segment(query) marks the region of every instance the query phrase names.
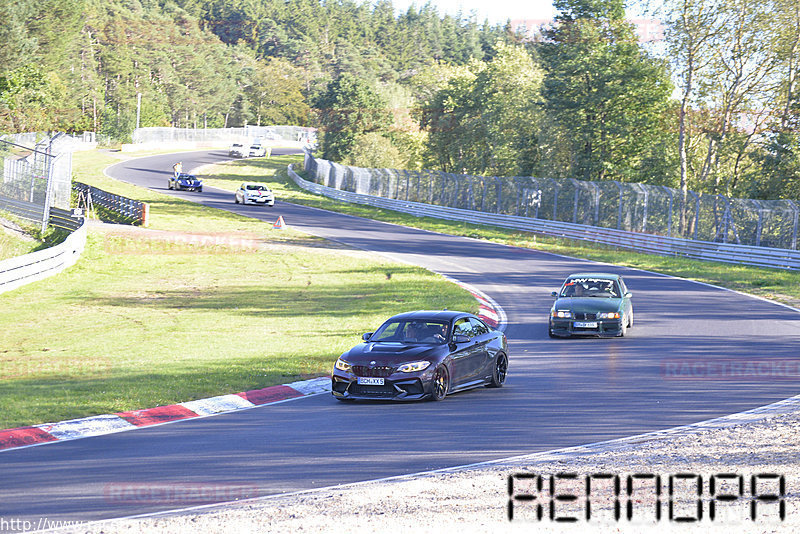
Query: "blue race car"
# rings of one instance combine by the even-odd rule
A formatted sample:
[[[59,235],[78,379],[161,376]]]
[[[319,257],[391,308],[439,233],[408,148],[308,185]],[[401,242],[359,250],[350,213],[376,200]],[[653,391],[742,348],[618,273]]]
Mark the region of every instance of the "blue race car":
[[[203,184],[202,180],[198,179],[196,176],[184,173],[180,173],[177,177],[171,176],[168,182],[168,189],[179,190],[186,190],[202,192]]]

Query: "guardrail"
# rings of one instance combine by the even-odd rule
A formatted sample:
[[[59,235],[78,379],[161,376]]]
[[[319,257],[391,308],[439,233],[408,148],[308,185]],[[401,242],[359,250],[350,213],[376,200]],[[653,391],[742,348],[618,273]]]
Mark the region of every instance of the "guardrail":
[[[23,219],[30,221],[40,222],[44,215],[44,208],[41,204],[17,200],[12,199],[4,196],[0,196],[0,211],[4,211]]]
[[[85,248],[87,231],[84,218],[79,218],[77,225],[77,229],[69,235],[64,242],[49,248],[24,255],[0,261],[0,293],[11,290],[24,285],[56,274],[73,265]]]
[[[719,194],[703,194],[650,184],[621,182],[613,180],[583,181],[572,178],[498,177],[447,173],[435,170],[410,170],[363,168],[344,165],[314,157],[306,150],[303,164],[310,181],[338,189],[361,194],[483,212],[517,216],[694,240],[750,246],[797,250],[800,221],[800,206],[791,200],[763,200],[732,198]]]
[[[58,228],[73,232],[79,229],[83,223],[82,217],[76,217],[71,210],[65,210],[57,208],[51,208],[49,220],[49,225]]]
[[[35,203],[13,200],[0,196],[0,210],[11,214],[26,220],[38,220],[42,218],[43,214],[43,207]],[[71,231],[76,231],[81,225],[80,219],[74,217],[72,211],[51,207],[49,211],[48,225]]]
[[[149,205],[145,203],[122,196],[113,194],[92,186],[79,182],[73,182],[73,188],[79,195],[79,205],[85,208],[87,212],[94,206],[100,206],[111,211],[127,220],[133,224],[140,224],[147,227],[149,215]]]
[[[364,204],[419,216],[496,226],[558,237],[594,242],[647,253],[729,263],[793,270],[800,270],[800,251],[690,240],[579,224],[470,210],[379,197],[335,189],[306,180],[299,176],[290,165],[288,169],[289,175],[302,189],[345,202]]]

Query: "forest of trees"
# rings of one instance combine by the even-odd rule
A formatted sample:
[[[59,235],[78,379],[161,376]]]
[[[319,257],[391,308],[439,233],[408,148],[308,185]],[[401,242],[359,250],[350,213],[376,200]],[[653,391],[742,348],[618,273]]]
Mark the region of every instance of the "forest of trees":
[[[800,198],[800,4],[795,0],[664,0],[653,13],[665,23],[665,40],[650,48],[641,45],[626,18],[623,0],[555,0],[557,20],[534,39],[513,33],[509,25],[491,25],[470,15],[442,16],[430,2],[398,14],[390,0],[23,0],[0,3],[0,133],[60,130],[70,132],[91,131],[116,142],[128,140],[135,124],[137,94],[141,94],[141,126],[228,127],[249,124],[292,124],[320,127],[323,158],[368,167],[429,168],[474,175],[527,175],[648,183],[749,198]]]

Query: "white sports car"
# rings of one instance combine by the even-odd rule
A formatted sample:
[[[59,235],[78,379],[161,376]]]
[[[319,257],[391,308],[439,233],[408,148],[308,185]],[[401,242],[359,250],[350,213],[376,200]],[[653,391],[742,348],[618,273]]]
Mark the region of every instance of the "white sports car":
[[[246,157],[248,154],[247,150],[242,143],[232,143],[229,149],[229,156],[242,157]]]
[[[244,182],[235,193],[235,204],[248,204],[246,203],[262,204],[270,206],[274,206],[274,194],[267,186],[261,183],[249,182]]]

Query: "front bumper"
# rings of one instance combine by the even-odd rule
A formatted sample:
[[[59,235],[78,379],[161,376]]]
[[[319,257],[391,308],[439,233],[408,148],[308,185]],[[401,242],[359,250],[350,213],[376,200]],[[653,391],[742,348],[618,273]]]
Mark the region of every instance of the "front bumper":
[[[254,204],[263,204],[271,206],[275,205],[274,204],[274,198],[262,197],[244,197],[244,202],[245,204],[249,203]]]
[[[616,337],[621,335],[623,319],[609,319],[586,321],[581,321],[573,319],[555,319],[551,318],[549,327],[553,335],[561,337],[582,336],[605,337]]]
[[[333,396],[341,399],[409,401],[414,400],[419,400],[429,397],[432,393],[432,384],[430,379],[425,380],[426,373],[396,373],[383,379],[384,385],[359,385],[357,376],[337,370],[332,375],[331,391]]]

